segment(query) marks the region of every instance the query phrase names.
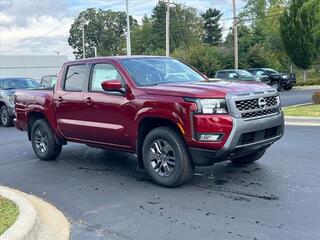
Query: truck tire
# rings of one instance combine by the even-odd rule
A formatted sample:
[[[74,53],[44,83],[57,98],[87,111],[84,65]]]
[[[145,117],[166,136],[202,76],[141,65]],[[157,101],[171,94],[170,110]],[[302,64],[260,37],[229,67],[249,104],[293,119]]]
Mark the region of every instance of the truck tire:
[[[286,91],[287,91],[291,90],[293,87],[294,86],[287,86],[282,88]]]
[[[9,115],[7,107],[5,105],[1,107],[0,112],[0,118],[1,124],[5,127],[9,127],[13,125],[13,118]]]
[[[279,92],[281,91],[281,84],[277,81],[275,81],[271,83],[271,87],[275,89]]]
[[[167,127],[159,127],[150,131],[147,135],[143,143],[142,156],[145,168],[148,174],[156,184],[167,187],[175,187],[184,183],[192,177],[192,164],[188,150],[181,136],[171,128]]]
[[[56,143],[54,134],[52,130],[47,121],[43,119],[39,119],[33,124],[31,132],[31,137],[32,145],[34,152],[38,157],[41,160],[47,161],[54,160],[58,157],[61,152],[63,146]]]
[[[241,157],[233,159],[230,160],[235,164],[241,165],[242,164],[249,164],[254,162],[258,160],[263,156],[266,151],[266,149],[261,149],[263,150],[260,150],[251,154]]]

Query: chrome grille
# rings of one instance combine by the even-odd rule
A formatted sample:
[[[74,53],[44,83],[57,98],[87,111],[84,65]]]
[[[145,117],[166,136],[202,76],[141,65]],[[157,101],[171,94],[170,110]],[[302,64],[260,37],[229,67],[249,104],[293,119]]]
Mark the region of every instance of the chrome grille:
[[[258,98],[254,99],[236,101],[236,106],[238,110],[243,111],[251,110],[260,109],[259,105],[258,104]],[[278,104],[277,96],[273,96],[271,97],[264,97],[264,98],[266,102],[266,107],[270,107],[277,106]]]
[[[280,109],[279,104],[280,104],[278,96],[266,96],[266,97],[259,95],[262,97],[255,96],[254,98],[248,99],[235,100],[235,106],[238,111],[239,111],[241,117],[245,119],[257,118],[280,113]],[[263,105],[260,103],[263,102]]]

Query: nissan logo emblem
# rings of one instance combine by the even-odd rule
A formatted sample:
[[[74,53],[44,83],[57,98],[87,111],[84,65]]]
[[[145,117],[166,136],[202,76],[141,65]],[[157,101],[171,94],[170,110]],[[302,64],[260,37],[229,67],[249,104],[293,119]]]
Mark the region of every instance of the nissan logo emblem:
[[[258,106],[262,109],[266,107],[266,102],[265,98],[259,98],[258,101]]]

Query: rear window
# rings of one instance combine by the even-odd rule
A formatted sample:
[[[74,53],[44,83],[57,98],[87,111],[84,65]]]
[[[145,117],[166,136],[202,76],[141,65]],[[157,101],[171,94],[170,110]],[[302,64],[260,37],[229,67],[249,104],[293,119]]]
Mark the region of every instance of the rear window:
[[[86,74],[87,65],[73,65],[73,66],[69,66],[67,72],[66,76],[65,81],[64,89],[68,91],[82,91],[84,85]]]
[[[223,78],[221,79],[226,78],[226,72],[218,72],[217,77],[218,78]]]

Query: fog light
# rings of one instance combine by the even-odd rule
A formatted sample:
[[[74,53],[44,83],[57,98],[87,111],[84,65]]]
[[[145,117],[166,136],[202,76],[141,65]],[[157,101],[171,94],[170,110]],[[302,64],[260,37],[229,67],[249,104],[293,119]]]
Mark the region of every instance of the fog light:
[[[199,141],[212,142],[216,142],[221,140],[223,136],[223,134],[218,134],[214,133],[216,134],[204,133],[199,133],[198,135],[198,139]]]

